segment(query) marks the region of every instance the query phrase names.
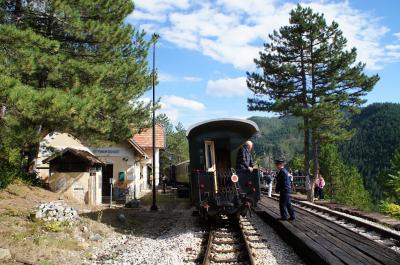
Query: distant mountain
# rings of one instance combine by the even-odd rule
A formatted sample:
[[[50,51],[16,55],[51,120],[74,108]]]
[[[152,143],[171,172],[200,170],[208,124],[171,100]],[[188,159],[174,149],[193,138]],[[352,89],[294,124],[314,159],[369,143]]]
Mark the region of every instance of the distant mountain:
[[[254,139],[254,149],[257,156],[271,155],[274,157],[283,156],[287,159],[291,159],[297,153],[303,153],[303,132],[297,128],[301,120],[294,117],[285,117],[281,118],[273,117],[261,117],[255,116],[248,119],[256,122],[260,130],[260,135]]]

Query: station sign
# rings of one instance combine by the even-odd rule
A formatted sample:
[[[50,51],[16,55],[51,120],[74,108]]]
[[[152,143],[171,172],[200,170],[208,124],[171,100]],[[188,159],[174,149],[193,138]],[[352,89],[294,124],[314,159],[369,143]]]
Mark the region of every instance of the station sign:
[[[116,157],[127,156],[131,155],[126,149],[122,148],[90,148],[90,149],[95,156],[102,157]]]

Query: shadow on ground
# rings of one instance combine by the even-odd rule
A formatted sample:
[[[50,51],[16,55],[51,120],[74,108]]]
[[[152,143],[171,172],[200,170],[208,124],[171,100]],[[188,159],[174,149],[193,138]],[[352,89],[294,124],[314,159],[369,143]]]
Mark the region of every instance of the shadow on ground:
[[[190,202],[189,198],[178,198],[172,191],[168,190],[165,194],[160,191],[157,192],[156,203],[158,207],[158,211],[149,211],[152,204],[152,194],[150,193],[141,198],[139,208],[126,208],[122,205],[117,205],[112,208],[104,208],[98,211],[81,214],[81,217],[88,218],[107,225],[111,227],[117,232],[125,234],[132,234],[138,236],[154,237],[155,238],[168,232],[182,216],[185,211],[190,211]]]

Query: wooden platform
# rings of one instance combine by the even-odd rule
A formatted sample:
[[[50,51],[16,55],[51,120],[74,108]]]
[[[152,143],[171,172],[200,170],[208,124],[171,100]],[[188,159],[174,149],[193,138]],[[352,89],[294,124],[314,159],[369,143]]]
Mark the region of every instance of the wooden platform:
[[[400,255],[387,247],[383,246],[341,226],[318,217],[306,211],[299,209],[295,209],[296,213],[296,221],[279,221],[275,219],[280,218],[278,202],[272,199],[264,197],[261,201],[257,213],[275,229],[295,250],[305,261],[308,264],[316,265],[331,264],[340,265],[344,264],[393,265],[400,265]]]

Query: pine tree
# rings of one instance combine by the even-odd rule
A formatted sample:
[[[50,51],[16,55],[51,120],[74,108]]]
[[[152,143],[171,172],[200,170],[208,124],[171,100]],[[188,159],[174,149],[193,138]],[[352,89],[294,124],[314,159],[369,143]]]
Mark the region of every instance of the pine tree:
[[[166,133],[166,150],[160,154],[160,158],[161,170],[165,172],[168,170],[170,165],[174,165],[181,162],[189,160],[189,151],[188,142],[186,138],[186,131],[183,126],[180,122],[174,127],[169,118],[164,114],[160,114],[157,118],[157,123],[161,124],[164,128]]]
[[[387,187],[387,192],[386,196],[388,197],[398,204],[400,204],[400,149],[395,152],[395,153],[391,161],[391,166],[388,173],[386,184],[385,186]]]
[[[136,30],[122,21],[133,11],[133,4],[131,0],[102,1],[98,0],[40,0],[26,1],[18,0],[12,1],[2,0],[0,6],[0,107],[5,107],[4,126],[13,126],[13,132],[23,135],[30,140],[21,143],[21,149],[28,157],[30,167],[38,151],[38,143],[43,136],[54,130],[72,133],[82,139],[91,141],[102,139],[109,141],[120,141],[130,136],[132,128],[141,128],[147,121],[150,115],[148,106],[137,103],[137,99],[151,86],[151,74],[147,66],[147,54],[150,44],[144,40],[145,32]]]
[[[361,63],[356,63],[356,49],[346,50],[347,43],[336,21],[327,26],[324,16],[318,13],[314,13],[311,8],[304,8],[299,5],[290,14],[290,25],[282,27],[269,36],[270,42],[265,44],[259,59],[255,59],[255,64],[262,72],[248,73],[247,83],[250,90],[254,93],[254,97],[248,100],[250,110],[256,110],[277,112],[284,116],[289,115],[303,117],[305,167],[306,173],[309,169],[309,147],[311,143],[313,166],[313,180],[318,175],[319,163],[318,158],[319,148],[321,144],[349,138],[352,134],[345,129],[347,121],[342,112],[345,108],[353,111],[365,101],[361,97],[370,91],[379,79],[377,75],[369,77],[363,73],[365,65]]]
[[[371,208],[372,204],[370,195],[364,186],[362,177],[354,166],[347,166],[341,159],[337,146],[333,144],[326,144],[321,147],[319,155],[320,161],[320,172],[324,178],[326,185],[324,189],[326,190],[326,195],[333,201],[344,204],[354,206],[358,208],[365,209]]]

